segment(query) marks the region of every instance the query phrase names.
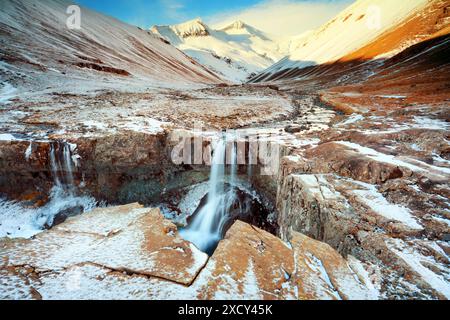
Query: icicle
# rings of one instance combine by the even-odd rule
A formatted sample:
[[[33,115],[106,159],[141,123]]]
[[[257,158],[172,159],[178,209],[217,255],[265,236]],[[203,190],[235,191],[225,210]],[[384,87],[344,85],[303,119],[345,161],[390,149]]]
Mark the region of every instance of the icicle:
[[[30,141],[30,143],[25,152],[25,158],[28,162],[29,161],[32,153],[32,141]]]

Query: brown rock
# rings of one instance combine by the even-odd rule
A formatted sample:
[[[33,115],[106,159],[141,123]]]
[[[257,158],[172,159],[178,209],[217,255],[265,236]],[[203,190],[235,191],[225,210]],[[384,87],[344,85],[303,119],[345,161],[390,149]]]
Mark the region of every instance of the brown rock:
[[[343,247],[347,237],[352,237],[354,230],[360,228],[360,218],[349,204],[346,198],[336,191],[332,184],[327,181],[327,175],[308,175],[292,174],[285,177],[279,189],[277,198],[278,220],[278,224],[280,228],[280,233],[283,239],[289,239],[291,235],[291,231],[299,231],[311,237],[331,244],[335,248],[341,248]]]
[[[227,297],[253,299],[327,299],[371,298],[370,294],[367,288],[357,280],[357,276],[348,266],[344,258],[328,245],[319,242],[298,233],[293,233],[291,245],[264,231],[239,221],[237,221],[227,233],[225,239],[221,242],[208,263],[205,271],[211,274],[205,278],[209,279],[203,293],[198,297],[209,299]]]
[[[83,263],[95,264],[112,270],[123,271],[133,274],[157,277],[184,284],[190,284],[207,261],[207,255],[202,253],[191,244],[183,240],[177,235],[175,226],[161,215],[158,209],[147,209],[137,205],[130,205],[120,207],[100,209],[70,219],[55,228],[37,235],[35,239],[24,241],[9,241],[1,243],[2,251],[2,258],[6,266],[29,265],[38,270],[55,270]]]

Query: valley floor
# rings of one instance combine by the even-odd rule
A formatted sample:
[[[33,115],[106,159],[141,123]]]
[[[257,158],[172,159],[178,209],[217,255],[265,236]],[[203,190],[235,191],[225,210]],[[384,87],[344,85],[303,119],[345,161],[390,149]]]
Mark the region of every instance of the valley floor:
[[[0,262],[0,299],[108,298],[117,299],[213,298],[240,299],[450,299],[450,186],[449,129],[446,104],[403,101],[402,95],[381,95],[367,107],[367,100],[349,102],[357,92],[312,92],[282,91],[272,86],[221,86],[181,91],[166,89],[137,93],[102,91],[82,95],[60,92],[51,93],[32,100],[20,101],[9,87],[4,89],[5,104],[0,108],[0,120],[3,124],[0,134],[0,191],[11,200],[20,201],[20,208],[40,207],[48,200],[55,178],[50,169],[55,142],[69,144],[70,156],[75,165],[73,178],[81,193],[111,204],[125,204],[120,207],[99,208],[72,218],[27,240],[10,237],[18,230],[2,230]],[[152,197],[146,204],[153,203],[167,192],[174,192],[205,181],[207,173],[200,166],[174,165],[170,160],[170,152],[176,144],[173,139],[182,132],[196,132],[203,127],[205,137],[214,130],[235,129],[258,133],[280,147],[278,170],[271,176],[250,175],[248,179],[252,186],[273,207],[277,228],[276,236],[242,222],[235,222],[210,258],[177,235],[176,226],[164,218],[157,209],[146,209],[130,203]],[[55,175],[60,177],[69,170],[62,164]],[[174,202],[175,210],[181,212],[180,203]],[[388,108],[393,102],[401,108]]]

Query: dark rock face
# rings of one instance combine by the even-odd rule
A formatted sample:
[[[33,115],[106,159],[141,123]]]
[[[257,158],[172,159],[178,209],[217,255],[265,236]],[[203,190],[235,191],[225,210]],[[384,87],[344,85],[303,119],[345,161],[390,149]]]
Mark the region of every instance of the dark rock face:
[[[116,74],[122,76],[129,76],[131,75],[128,71],[121,69],[111,67],[88,62],[80,62],[75,64],[77,67],[81,68],[85,68],[94,70],[107,73],[111,73]]]
[[[170,151],[166,134],[145,134],[129,132],[104,137],[71,139],[67,142],[77,147],[70,155],[76,159],[77,165],[73,162],[73,183],[79,192],[88,192],[97,199],[106,201],[110,203],[128,203],[133,202],[150,203],[158,200],[164,189],[168,191],[205,180],[208,176],[208,171],[200,169],[194,170],[192,174],[187,174],[190,170],[182,166],[175,166],[170,159]],[[4,194],[13,199],[21,199],[24,195],[38,193],[48,195],[55,183],[52,173],[52,166],[50,156],[51,142],[32,142],[30,156],[25,157],[31,142],[23,141],[0,141],[0,193]],[[66,167],[60,166],[56,175],[62,177],[68,174]]]
[[[83,213],[84,209],[82,206],[76,206],[71,208],[63,210],[53,217],[53,221],[51,222],[48,221],[44,226],[45,229],[49,229],[66,221],[68,218],[76,216],[82,213]]]

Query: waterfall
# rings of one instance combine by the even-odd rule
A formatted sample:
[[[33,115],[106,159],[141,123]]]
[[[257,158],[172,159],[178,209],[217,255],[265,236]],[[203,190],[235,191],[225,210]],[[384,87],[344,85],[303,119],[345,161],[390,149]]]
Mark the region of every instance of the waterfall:
[[[230,158],[231,156],[230,162],[231,166],[230,181],[231,185],[234,185],[236,183],[237,169],[237,156],[236,135],[227,138],[227,144],[230,145],[231,143],[231,151]]]
[[[75,164],[72,157],[72,149],[70,144],[65,142],[56,141],[50,143],[49,155],[49,168],[53,179],[54,185],[49,195],[49,199],[47,203],[41,207],[30,207],[29,204],[24,204],[8,200],[0,197],[0,237],[21,238],[28,238],[33,236],[45,229],[50,228],[54,225],[62,222],[69,217],[91,210],[96,207],[104,205],[103,203],[98,203],[94,198],[87,195],[79,195],[73,174],[75,170]]]
[[[206,203],[195,216],[189,226],[179,232],[184,239],[192,242],[201,250],[205,252],[210,252],[221,238],[223,234],[224,227],[230,218],[228,213],[232,207],[236,202],[236,193],[233,186],[236,182],[237,176],[237,159],[236,142],[233,136],[227,135],[218,141],[215,147],[211,163],[211,167],[209,185],[209,190]],[[231,187],[226,188],[226,169],[227,161],[230,166],[229,180]]]
[[[49,155],[50,159],[50,167],[51,171],[54,181],[55,186],[70,191],[74,189],[73,167],[73,163],[70,145],[66,143],[55,142],[50,145],[50,151]]]
[[[73,163],[72,158],[70,145],[66,144],[64,144],[63,151],[63,160],[65,169],[67,173],[66,176],[66,180],[68,185],[70,186],[74,186],[73,171]]]
[[[45,206],[35,211],[30,211],[30,214],[33,218],[33,223],[36,230],[44,228],[48,228],[63,221],[68,217],[90,210],[97,205],[97,202],[91,197],[78,194],[73,174],[74,172],[74,162],[72,158],[72,149],[70,144],[65,142],[56,141],[51,143],[49,152],[50,168],[54,183],[54,186],[50,192],[49,201]]]

